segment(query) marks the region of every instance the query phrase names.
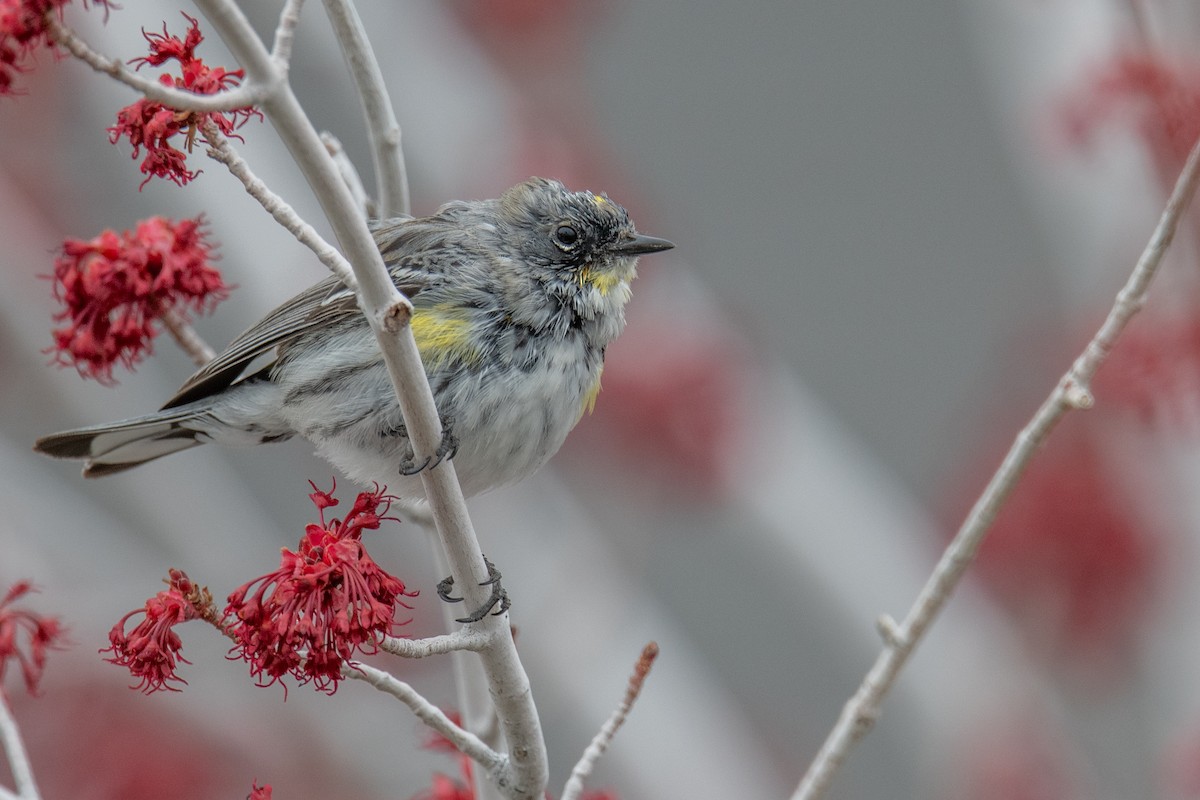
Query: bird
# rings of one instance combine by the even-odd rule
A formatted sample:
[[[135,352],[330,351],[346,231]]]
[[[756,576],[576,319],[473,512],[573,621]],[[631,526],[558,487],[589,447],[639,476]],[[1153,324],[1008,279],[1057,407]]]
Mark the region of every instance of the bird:
[[[371,221],[372,234],[395,286],[414,304],[410,325],[447,435],[437,458],[451,457],[466,497],[521,480],[542,467],[597,398],[607,347],[621,334],[639,256],[672,249],[671,241],[638,233],[626,209],[599,192],[571,191],[555,179],[529,178],[494,199],[448,202],[430,216]],[[384,484],[402,500],[423,500],[418,472],[437,463],[417,465],[386,366],[354,293],[332,276],[288,300],[236,338],[223,351],[192,375],[159,411],[134,418],[61,432],[38,439],[33,449],[53,457],[84,460],[84,477],[108,476],[201,444],[256,445],[300,437],[314,444],[317,452],[355,482]]]

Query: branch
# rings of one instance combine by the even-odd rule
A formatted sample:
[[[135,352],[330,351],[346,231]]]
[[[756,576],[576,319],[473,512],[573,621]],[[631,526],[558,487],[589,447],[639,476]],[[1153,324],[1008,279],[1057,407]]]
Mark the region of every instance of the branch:
[[[16,790],[15,795],[0,788],[7,796],[19,800],[39,800],[40,797],[25,748],[16,722],[7,703],[4,692],[0,688],[0,743],[7,757]]]
[[[119,60],[111,59],[94,51],[71,29],[57,19],[56,15],[50,13],[47,17],[47,28],[53,40],[96,71],[109,76],[139,92],[149,99],[180,111],[209,112],[225,112],[258,105],[279,79],[278,74],[273,74],[264,82],[249,80],[237,87],[210,94],[201,95],[170,87],[131,71]]]
[[[363,681],[388,694],[394,696],[410,708],[414,714],[433,730],[447,739],[461,752],[483,767],[489,774],[498,775],[505,768],[506,758],[489,747],[478,737],[454,723],[447,715],[416,691],[412,686],[377,668],[358,662],[348,662],[341,671],[345,677]]]
[[[1040,446],[1064,415],[1072,410],[1089,408],[1094,404],[1089,383],[1129,321],[1145,302],[1147,291],[1174,236],[1181,217],[1200,183],[1200,141],[1191,151],[1158,224],[1125,286],[1120,290],[1106,320],[1027,425],[1018,434],[1013,445],[943,555],[903,621],[899,626],[889,616],[879,620],[885,647],[848,703],[791,799],[808,800],[820,797],[855,743],[869,731],[905,663],[957,586],[996,516]]]
[[[656,642],[651,642],[645,646],[629,681],[626,693],[622,701],[594,738],[573,770],[564,788],[561,800],[578,800],[583,790],[583,782],[592,772],[596,763],[606,750],[617,732],[625,721],[640,693],[646,678],[659,652]]]
[[[180,347],[193,361],[199,367],[203,367],[215,357],[215,352],[177,310],[168,307],[160,316],[162,323]]]
[[[336,165],[353,198],[356,205],[363,215],[369,219],[378,216],[369,197],[366,192],[359,175],[353,163],[346,153],[339,139],[328,131],[322,131],[320,135],[323,144]]]
[[[271,57],[278,69],[285,75],[289,69],[295,33],[299,20],[300,11],[304,0],[286,0],[280,14],[271,51]]]
[[[315,254],[320,261],[348,287],[354,290],[357,285],[351,265],[334,247],[324,240],[316,230],[302,219],[286,201],[269,189],[263,181],[253,174],[245,160],[241,158],[211,120],[206,120],[201,127],[209,148],[206,154],[225,165],[232,174],[241,181],[246,190],[275,220]]]
[[[479,652],[489,645],[491,638],[470,627],[463,627],[448,634],[415,640],[398,638],[389,636],[382,638],[379,642],[379,648],[391,654],[406,658],[422,658],[459,651]]]
[[[367,38],[366,32],[353,4],[345,0],[325,0],[326,9],[357,87],[362,104],[371,148],[378,196],[380,217],[384,219],[409,214],[410,202],[407,175],[401,147],[401,130],[394,113],[378,62]]]

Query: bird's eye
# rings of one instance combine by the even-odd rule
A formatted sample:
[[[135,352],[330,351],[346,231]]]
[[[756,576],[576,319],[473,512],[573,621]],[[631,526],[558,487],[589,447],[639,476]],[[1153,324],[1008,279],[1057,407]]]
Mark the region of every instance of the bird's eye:
[[[565,249],[569,249],[575,245],[579,239],[579,233],[573,226],[564,224],[557,227],[555,231],[554,236],[556,243]]]

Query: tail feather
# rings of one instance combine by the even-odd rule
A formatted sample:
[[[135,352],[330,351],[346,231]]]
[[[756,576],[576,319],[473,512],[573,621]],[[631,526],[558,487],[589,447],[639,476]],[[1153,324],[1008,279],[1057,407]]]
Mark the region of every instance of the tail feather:
[[[83,472],[84,477],[99,477],[119,472],[157,458],[204,443],[198,431],[184,427],[182,423],[201,415],[205,409],[194,407],[175,409],[115,423],[92,426],[54,434],[39,439],[34,446],[35,450],[54,457],[69,459],[87,459]]]

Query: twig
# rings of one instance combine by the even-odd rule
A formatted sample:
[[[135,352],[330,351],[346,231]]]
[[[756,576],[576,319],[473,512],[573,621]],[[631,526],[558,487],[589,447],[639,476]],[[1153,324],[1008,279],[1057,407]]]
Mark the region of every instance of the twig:
[[[289,69],[295,33],[299,20],[300,11],[304,0],[286,0],[280,14],[271,51],[271,57],[280,71],[286,74]]]
[[[645,680],[659,652],[656,642],[650,642],[645,646],[630,678],[624,698],[596,735],[574,768],[564,788],[561,800],[578,800],[584,788],[583,783],[593,770],[596,763],[607,749],[615,735],[626,719],[639,695]]]
[[[245,160],[241,158],[211,120],[206,120],[202,127],[205,139],[209,146],[208,155],[226,166],[231,173],[240,180],[248,193],[282,226],[307,247],[348,287],[355,289],[357,285],[351,265],[334,247],[324,240],[316,230],[302,219],[287,202],[268,188],[265,183],[252,172]]]
[[[405,164],[401,147],[401,130],[395,115],[378,62],[367,38],[366,32],[353,4],[345,0],[325,0],[326,9],[357,87],[362,104],[370,143],[376,180],[380,217],[385,219],[410,213],[410,198]]]
[[[448,716],[409,685],[384,671],[360,662],[350,662],[343,667],[342,672],[345,677],[363,681],[398,699],[410,708],[414,714],[433,730],[446,738],[461,752],[479,764],[492,775],[499,774],[505,766],[506,757],[490,748],[478,737],[454,723]]]
[[[4,791],[16,800],[38,800],[40,797],[19,729],[8,705],[4,692],[0,688],[0,743],[7,757],[17,794],[11,794]]]
[[[377,216],[372,203],[366,192],[359,174],[353,163],[346,153],[342,144],[338,138],[328,131],[320,132],[321,140],[338,169],[357,206],[366,218],[371,218]]]
[[[489,637],[471,627],[463,627],[448,634],[413,640],[388,636],[383,638],[378,643],[381,650],[405,658],[421,658],[461,651],[469,651],[478,652],[489,644]]]
[[[198,367],[202,367],[215,357],[215,352],[178,311],[172,308],[167,308],[160,316],[160,320],[179,346],[192,360]]]
[[[277,80],[274,76],[267,82],[248,80],[240,86],[211,94],[200,95],[164,85],[151,78],[140,75],[128,69],[121,61],[104,56],[91,49],[75,32],[60,21],[53,13],[47,16],[47,28],[53,40],[96,71],[107,75],[139,92],[148,98],[180,111],[213,112],[226,112],[257,105],[271,90],[271,85]]]
[[[881,624],[885,646],[853,697],[849,700],[791,800],[810,800],[821,796],[852,746],[870,730],[886,697],[910,655],[950,597],[995,518],[1039,447],[1063,416],[1071,410],[1090,408],[1093,403],[1090,382],[1131,317],[1144,305],[1147,290],[1175,234],[1178,224],[1200,181],[1200,141],[1192,149],[1157,226],[1124,287],[1120,290],[1105,322],[1015,440],[1008,453],[941,558],[900,626],[889,619]]]

